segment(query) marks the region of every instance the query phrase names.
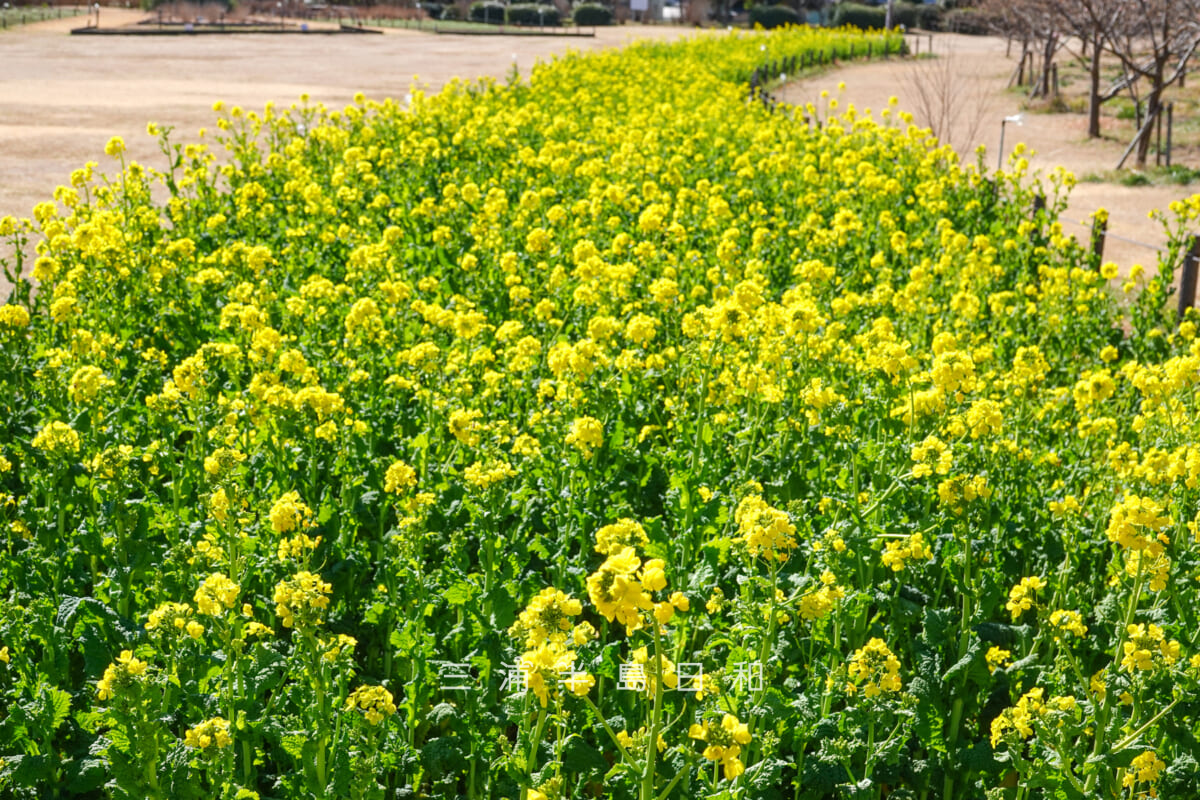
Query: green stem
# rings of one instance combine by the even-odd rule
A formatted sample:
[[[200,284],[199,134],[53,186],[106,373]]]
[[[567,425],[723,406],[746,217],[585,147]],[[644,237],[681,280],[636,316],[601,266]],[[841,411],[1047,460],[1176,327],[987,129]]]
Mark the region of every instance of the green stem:
[[[660,729],[664,688],[661,633],[657,620],[652,620],[652,627],[654,638],[655,681],[654,697],[649,734],[646,745],[645,768],[643,775],[640,796],[641,800],[655,800],[654,783],[657,752],[657,742]]]

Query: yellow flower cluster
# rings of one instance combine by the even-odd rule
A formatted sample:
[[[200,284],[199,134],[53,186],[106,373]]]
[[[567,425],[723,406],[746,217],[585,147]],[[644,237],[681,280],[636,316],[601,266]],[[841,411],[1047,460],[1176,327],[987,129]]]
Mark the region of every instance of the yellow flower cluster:
[[[1002,668],[1011,663],[1012,655],[1012,651],[995,646],[991,646],[985,655],[985,659],[988,667],[989,673],[994,673],[996,669]]]
[[[115,381],[109,378],[98,368],[94,366],[83,366],[76,370],[71,377],[68,389],[72,401],[78,405],[89,405],[104,389],[115,386]]]
[[[613,555],[628,547],[638,550],[648,545],[649,541],[645,531],[641,524],[629,518],[623,518],[614,523],[601,527],[596,533],[595,551],[607,555]]]
[[[292,578],[281,581],[275,587],[273,600],[276,605],[275,612],[285,628],[297,628],[305,630],[320,626],[323,622],[323,613],[329,606],[330,601],[328,596],[332,586],[317,575],[307,571],[302,571],[295,574]]]
[[[9,332],[27,328],[30,322],[30,316],[27,310],[22,306],[11,304],[0,305],[0,329]]]
[[[280,539],[277,549],[277,556],[280,561],[286,561],[291,559],[303,560],[321,544],[323,537],[310,537],[306,534],[301,533],[293,537]]]
[[[675,612],[688,610],[690,601],[680,592],[675,592],[664,602],[654,602],[651,593],[666,589],[665,561],[653,558],[643,564],[634,547],[624,547],[609,556],[597,571],[588,577],[587,586],[589,597],[600,613],[610,621],[617,621],[630,633],[643,627],[647,621],[644,612],[651,612],[658,624],[665,624],[673,618]]]
[[[364,685],[358,688],[347,697],[345,705],[347,710],[356,710],[363,714],[370,725],[377,726],[387,718],[395,714],[397,709],[392,693],[381,686]]]
[[[1037,576],[1032,576],[1024,578],[1010,590],[1009,597],[1005,607],[1011,615],[1014,622],[1020,619],[1024,612],[1032,609],[1036,600],[1035,593],[1045,588],[1046,584],[1045,580]]]
[[[820,577],[821,587],[800,597],[799,612],[801,619],[809,621],[824,617],[832,611],[836,603],[845,597],[845,591],[836,581],[836,577],[830,570],[825,570]]]
[[[1069,634],[1076,638],[1085,638],[1088,632],[1088,628],[1083,622],[1081,614],[1077,611],[1060,609],[1052,612],[1049,618],[1049,625],[1054,629],[1056,641],[1064,634]]]
[[[471,485],[480,489],[486,490],[498,483],[517,475],[517,471],[508,462],[501,459],[486,461],[478,461],[468,466],[464,472],[464,479]]]
[[[889,541],[885,546],[881,559],[884,566],[889,568],[894,572],[901,572],[907,567],[909,561],[926,561],[933,557],[933,553],[926,543],[922,534],[918,532],[898,541]]]
[[[150,613],[144,626],[147,631],[155,631],[166,626],[168,630],[173,630],[177,632],[185,632],[186,628],[191,620],[192,608],[186,603],[168,602],[161,604]]]
[[[219,572],[212,574],[203,580],[194,595],[194,601],[198,612],[208,616],[219,616],[226,610],[233,608],[240,592],[240,587],[232,582],[225,574]]]
[[[847,665],[847,673],[849,680],[846,686],[846,692],[853,694],[861,687],[866,698],[873,698],[887,692],[899,692],[902,687],[902,680],[900,676],[900,662],[883,640],[873,637],[864,646],[853,653]]]
[[[148,664],[134,656],[131,650],[123,650],[118,657],[117,661],[109,664],[102,677],[97,684],[97,693],[100,700],[105,701],[124,694],[132,693],[144,683],[147,677]]]
[[[1131,494],[1126,496],[1112,508],[1106,532],[1109,541],[1117,543],[1120,547],[1136,551],[1145,551],[1152,557],[1162,554],[1166,546],[1170,541],[1166,534],[1161,532],[1172,522],[1163,507],[1157,502],[1149,498]]]
[[[417,480],[416,471],[409,465],[402,461],[397,460],[390,465],[385,475],[384,490],[390,494],[400,494],[416,486]]]
[[[752,556],[777,561],[786,561],[797,544],[794,534],[796,530],[787,513],[771,506],[763,500],[762,496],[752,494],[743,498],[735,512],[735,520],[739,534],[735,541],[743,542]]]
[[[295,491],[289,491],[276,500],[269,512],[269,518],[273,529],[276,533],[285,534],[295,531],[303,531],[313,526],[315,522],[313,511],[301,499],[299,493]]]
[[[1007,708],[991,721],[990,740],[993,748],[997,747],[1001,741],[1011,738],[1022,740],[1030,738],[1034,733],[1034,724],[1049,716],[1067,714],[1078,715],[1078,705],[1075,697],[1070,695],[1058,696],[1045,700],[1045,689],[1036,687],[1022,695],[1015,706]]]
[[[953,454],[948,445],[936,436],[931,435],[912,447],[912,459],[914,463],[912,471],[913,476],[919,478],[935,474],[940,475],[948,475],[953,463]]]
[[[688,733],[689,737],[705,742],[706,746],[703,752],[704,759],[720,763],[725,779],[732,780],[741,775],[746,768],[740,758],[741,748],[751,742],[752,738],[747,725],[741,722],[733,714],[724,714],[720,725],[713,725],[707,720],[699,724],[691,724]]]
[[[599,420],[588,416],[584,416],[574,419],[565,440],[566,444],[575,446],[585,458],[590,458],[594,451],[603,445],[603,427]]]
[[[79,434],[69,425],[60,421],[52,421],[42,428],[33,439],[32,445],[52,456],[60,456],[71,455],[79,452],[81,443]]]
[[[977,500],[986,500],[992,496],[992,489],[988,487],[985,476],[978,475],[969,477],[965,476],[958,476],[940,481],[937,488],[939,500],[943,506],[956,513],[962,514],[967,505]]]
[[[230,725],[226,719],[219,717],[215,717],[204,721],[185,732],[185,745],[202,751],[211,748],[219,750],[232,744],[232,738],[229,733]]]
[[[1123,787],[1133,790],[1139,783],[1147,786],[1145,793],[1140,796],[1157,797],[1155,785],[1159,780],[1167,765],[1153,750],[1147,750],[1135,757],[1131,763],[1122,780]]]
[[[572,628],[572,617],[582,614],[582,605],[580,601],[552,587],[548,587],[539,593],[520,614],[517,621],[508,631],[525,648],[537,648],[548,642],[563,644]]]
[[[1175,640],[1168,640],[1162,628],[1153,623],[1147,624],[1129,624],[1126,631],[1128,638],[1123,644],[1123,656],[1120,667],[1128,672],[1149,671],[1174,665],[1180,658],[1180,643]]]

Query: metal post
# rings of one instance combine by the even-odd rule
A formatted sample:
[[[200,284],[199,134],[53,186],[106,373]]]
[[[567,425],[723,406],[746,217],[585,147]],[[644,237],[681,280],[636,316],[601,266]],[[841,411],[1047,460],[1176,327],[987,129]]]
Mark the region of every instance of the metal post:
[[[1192,239],[1192,245],[1184,261],[1179,290],[1178,318],[1182,321],[1186,314],[1187,309],[1195,306],[1196,296],[1198,264],[1200,264],[1200,235],[1194,235]]]

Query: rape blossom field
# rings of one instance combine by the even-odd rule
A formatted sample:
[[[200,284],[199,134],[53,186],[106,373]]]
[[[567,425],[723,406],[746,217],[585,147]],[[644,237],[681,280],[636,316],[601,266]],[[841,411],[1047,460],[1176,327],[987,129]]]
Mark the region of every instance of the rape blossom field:
[[[769,107],[746,93],[754,69],[820,53],[844,59],[901,50],[901,38],[794,28],[777,33],[725,34],[559,58],[520,80],[453,84],[436,96],[254,112],[217,105],[216,134],[185,144],[151,125],[163,148],[160,170],[128,162],[120,139],[27,220],[0,219],[14,258],[4,266],[16,290],[0,310],[0,794],[16,797],[213,798],[872,798],[1183,797],[1195,783],[1200,644],[1196,317],[1177,324],[1166,303],[1199,198],[1162,215],[1173,242],[1157,272],[1117,284],[1056,222],[1072,178],[1029,176],[1019,148],[1004,174],[962,164],[896,108]]]

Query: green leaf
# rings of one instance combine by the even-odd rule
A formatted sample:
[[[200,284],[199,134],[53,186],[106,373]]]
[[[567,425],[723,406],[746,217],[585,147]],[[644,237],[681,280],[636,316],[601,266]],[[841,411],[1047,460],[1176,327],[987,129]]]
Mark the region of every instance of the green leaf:
[[[71,696],[67,691],[51,687],[45,690],[46,710],[49,714],[48,732],[56,731],[70,714]]]
[[[568,771],[576,773],[582,777],[601,776],[609,770],[609,764],[600,751],[595,748],[578,735],[571,735],[567,740],[564,746],[562,755],[563,765]]]
[[[468,583],[460,581],[450,587],[444,592],[443,596],[451,606],[460,606],[469,603],[474,597],[476,593],[475,587]]]

